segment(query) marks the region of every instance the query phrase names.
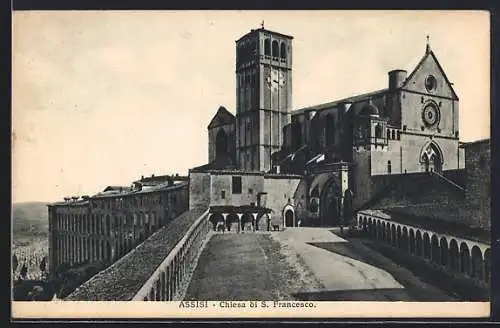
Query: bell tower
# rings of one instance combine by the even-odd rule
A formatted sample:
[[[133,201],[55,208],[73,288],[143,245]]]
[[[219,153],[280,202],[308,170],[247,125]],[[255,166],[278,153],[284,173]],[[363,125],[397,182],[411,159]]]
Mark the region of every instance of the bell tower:
[[[271,155],[275,152],[280,150],[283,140],[283,128],[291,122],[292,93],[292,41],[293,37],[267,30],[263,27],[251,31],[236,41],[236,153],[238,165],[242,170],[267,171],[272,170]]]

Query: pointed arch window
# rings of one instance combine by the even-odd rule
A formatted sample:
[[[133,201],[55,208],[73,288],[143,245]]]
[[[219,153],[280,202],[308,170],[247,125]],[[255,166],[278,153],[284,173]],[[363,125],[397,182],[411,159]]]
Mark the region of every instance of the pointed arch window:
[[[224,129],[221,128],[218,132],[216,136],[216,141],[215,145],[216,151],[216,157],[224,156],[227,152],[227,136],[224,130]]]
[[[423,171],[428,172],[441,172],[442,170],[443,159],[441,150],[439,148],[434,142],[430,142],[422,149],[420,157],[420,161]]]
[[[325,120],[325,135],[326,143],[327,145],[331,145],[335,143],[335,123],[334,118],[332,114],[327,114]]]

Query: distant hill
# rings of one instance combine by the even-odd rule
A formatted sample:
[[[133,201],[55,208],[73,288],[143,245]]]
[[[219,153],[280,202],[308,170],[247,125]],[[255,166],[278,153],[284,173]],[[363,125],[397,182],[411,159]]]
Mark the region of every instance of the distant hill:
[[[41,235],[48,235],[48,209],[45,202],[25,202],[23,203],[17,203],[13,204],[13,229],[14,237]]]

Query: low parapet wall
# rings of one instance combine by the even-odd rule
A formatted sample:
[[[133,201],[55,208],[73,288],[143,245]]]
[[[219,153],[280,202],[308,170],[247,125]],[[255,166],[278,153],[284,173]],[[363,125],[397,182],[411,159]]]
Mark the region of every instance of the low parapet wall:
[[[134,301],[175,301],[182,300],[184,292],[189,284],[190,276],[196,265],[197,259],[201,252],[210,230],[209,217],[208,208],[196,221],[165,259],[132,299]]]

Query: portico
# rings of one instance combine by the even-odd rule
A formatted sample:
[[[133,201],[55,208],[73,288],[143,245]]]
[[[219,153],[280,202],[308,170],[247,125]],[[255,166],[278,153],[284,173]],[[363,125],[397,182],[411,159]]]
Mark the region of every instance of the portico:
[[[270,231],[275,227],[271,227],[271,216],[272,210],[268,208],[260,206],[244,205],[242,206],[211,206],[209,212],[209,220],[212,224],[213,231],[243,233],[246,231]]]

